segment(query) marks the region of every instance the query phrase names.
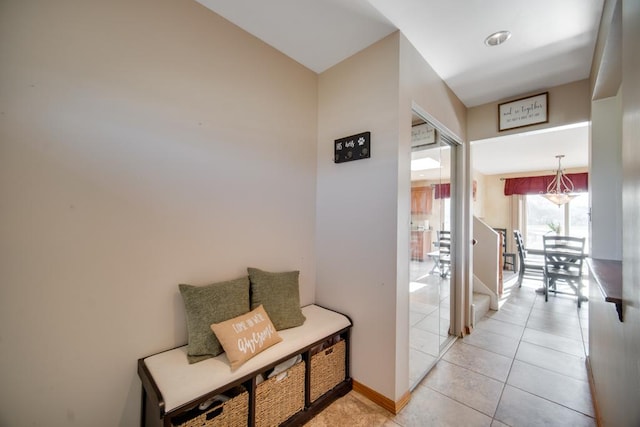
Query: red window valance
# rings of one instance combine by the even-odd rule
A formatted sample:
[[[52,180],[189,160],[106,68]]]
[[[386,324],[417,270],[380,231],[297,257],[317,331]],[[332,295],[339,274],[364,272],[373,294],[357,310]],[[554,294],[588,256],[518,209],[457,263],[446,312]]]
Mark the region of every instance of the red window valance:
[[[548,175],[544,176],[525,177],[515,178],[509,178],[505,179],[504,194],[506,196],[517,194],[519,195],[534,194],[542,194],[547,192],[547,188],[550,183],[554,179],[555,175]],[[584,192],[588,191],[588,173],[583,173],[564,174],[574,183],[574,192]]]
[[[437,199],[441,199],[450,198],[450,183],[447,183],[443,184],[435,184],[434,187],[434,198]]]

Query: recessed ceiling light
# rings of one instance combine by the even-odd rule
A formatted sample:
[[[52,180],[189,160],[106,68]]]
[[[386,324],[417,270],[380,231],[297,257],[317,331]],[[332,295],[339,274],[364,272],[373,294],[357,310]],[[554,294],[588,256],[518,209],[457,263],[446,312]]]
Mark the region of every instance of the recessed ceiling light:
[[[504,31],[499,31],[492,34],[487,37],[484,42],[487,46],[495,46],[499,45],[503,43],[511,37],[511,33],[510,31],[502,30]]]

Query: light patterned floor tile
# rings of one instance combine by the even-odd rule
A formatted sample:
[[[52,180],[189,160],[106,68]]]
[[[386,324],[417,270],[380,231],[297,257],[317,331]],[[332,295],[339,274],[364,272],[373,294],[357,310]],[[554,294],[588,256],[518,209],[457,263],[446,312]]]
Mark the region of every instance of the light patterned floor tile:
[[[548,333],[534,329],[526,328],[522,338],[522,342],[527,342],[553,349],[577,356],[584,356],[584,346],[581,341]]]
[[[576,427],[596,427],[596,422],[593,418],[572,410],[556,403],[547,400],[511,386],[507,385],[505,389],[495,415],[495,419],[509,426],[527,427],[550,426],[554,426],[563,427],[567,426]]]
[[[520,339],[524,331],[524,326],[522,326],[493,319],[488,317],[486,317],[477,322],[476,329],[484,330],[513,338]]]
[[[504,383],[443,360],[441,360],[431,371],[422,383],[422,385],[429,387],[449,397],[483,413],[489,416],[493,416],[497,407],[500,396],[504,387]]]
[[[521,361],[583,381],[589,381],[584,357],[580,357],[533,344],[525,342],[521,342],[516,355],[516,359]]]
[[[480,321],[472,333],[454,343],[436,365],[438,331],[436,316],[427,319],[427,315],[437,310],[437,301],[442,295],[437,290],[439,279],[427,274],[419,281],[428,285],[416,291],[416,298],[411,299],[411,323],[420,326],[411,328],[410,370],[411,384],[417,383],[429,366],[435,366],[425,379],[416,386],[408,404],[398,415],[394,416],[359,394],[352,392],[335,402],[306,425],[313,427],[336,426],[373,426],[392,427],[435,426],[482,426],[501,427],[532,426],[576,426],[595,427],[591,397],[585,369],[585,343],[588,332],[588,303],[578,311],[574,299],[553,298],[548,302],[534,291],[541,284],[534,280],[524,280],[522,288],[506,288],[501,303],[500,311],[492,312]],[[424,354],[425,350],[432,351],[432,355]]]
[[[443,360],[453,363],[502,382],[506,381],[512,363],[512,359],[481,348],[466,344],[462,340],[458,340],[443,356]]]
[[[411,348],[436,357],[439,355],[439,337],[437,333],[435,334],[431,332],[426,331],[413,327],[410,331],[410,348]]]
[[[478,347],[509,357],[513,357],[515,354],[518,346],[519,340],[517,339],[478,329],[476,329],[473,333],[464,337],[463,342]]]
[[[334,427],[338,425],[360,427],[367,427],[371,426],[384,427],[396,427],[397,425],[390,419],[393,415],[380,407],[366,402],[361,398],[354,396],[354,392],[350,392],[349,394],[334,402],[328,407],[314,418],[304,425],[308,427]]]
[[[409,357],[410,358],[409,365],[409,375],[410,387],[412,387],[418,383],[427,373],[436,361],[436,357],[419,351],[412,348],[411,347]]]
[[[405,427],[423,427],[427,426],[450,427],[458,427],[462,426],[473,427],[489,427],[491,423],[492,418],[485,415],[437,392],[428,387],[423,386],[419,386],[414,392],[411,400],[407,406],[397,415],[392,419],[399,425]]]
[[[552,401],[589,416],[594,416],[594,411],[588,382],[574,379],[570,377],[517,360],[515,360],[508,378],[507,384],[548,400]]]

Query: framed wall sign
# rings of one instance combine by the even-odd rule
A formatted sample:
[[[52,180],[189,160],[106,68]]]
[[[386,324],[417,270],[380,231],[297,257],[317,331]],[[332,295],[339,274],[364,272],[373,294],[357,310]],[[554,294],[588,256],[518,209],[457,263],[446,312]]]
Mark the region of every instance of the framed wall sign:
[[[340,163],[362,159],[366,158],[370,158],[370,145],[371,139],[370,132],[364,132],[362,133],[338,139],[334,141],[334,163]]]
[[[499,127],[499,131],[501,131],[548,122],[548,92],[503,103],[498,105]]]
[[[411,135],[412,147],[424,145],[429,145],[435,143],[435,128],[427,123],[423,123],[423,124],[412,126]]]

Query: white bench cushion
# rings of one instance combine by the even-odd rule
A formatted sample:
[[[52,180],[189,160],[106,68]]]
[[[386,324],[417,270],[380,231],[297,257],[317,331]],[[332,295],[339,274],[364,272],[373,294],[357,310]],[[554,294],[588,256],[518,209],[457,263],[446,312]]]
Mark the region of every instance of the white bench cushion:
[[[315,305],[310,305],[301,308],[306,320],[302,326],[284,330],[278,331],[283,341],[267,349],[248,361],[235,371],[231,372],[229,361],[224,353],[216,357],[193,364],[189,364],[187,358],[187,346],[174,349],[145,358],[144,362],[162,394],[165,404],[165,413],[170,411],[209,392],[222,387],[235,380],[289,355],[306,346],[310,345],[351,325],[347,317],[339,313],[334,312]]]

